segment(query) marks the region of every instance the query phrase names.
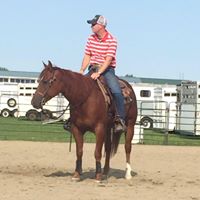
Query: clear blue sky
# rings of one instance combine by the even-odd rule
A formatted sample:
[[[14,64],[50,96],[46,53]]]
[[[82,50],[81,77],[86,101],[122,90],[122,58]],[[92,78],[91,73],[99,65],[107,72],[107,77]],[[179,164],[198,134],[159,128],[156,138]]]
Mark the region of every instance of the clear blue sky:
[[[89,0],[0,0],[0,66],[8,68],[9,70],[32,71],[40,72],[43,68],[42,61],[46,61],[50,60],[57,65],[61,67],[70,69],[74,71],[78,71],[83,57],[84,49],[87,38],[91,32],[90,26],[86,22],[86,20],[92,18],[97,14],[102,14],[107,18],[108,22],[107,28],[111,33],[117,37],[118,41],[117,61],[118,65],[116,71],[117,75],[123,75],[130,74],[141,77],[180,79],[200,80],[200,0],[125,0],[121,1],[113,0],[101,0],[99,1]]]

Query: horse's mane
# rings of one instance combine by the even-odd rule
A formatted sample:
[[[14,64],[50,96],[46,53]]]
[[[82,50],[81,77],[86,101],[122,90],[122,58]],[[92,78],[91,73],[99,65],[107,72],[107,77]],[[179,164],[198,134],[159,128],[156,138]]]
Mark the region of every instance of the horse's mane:
[[[54,67],[54,70],[58,70],[62,72],[62,73],[67,75],[65,76],[67,80],[68,75],[69,77],[70,75],[70,79],[71,79],[77,83],[81,84],[79,85],[82,86],[84,85],[81,85],[85,83],[91,85],[89,86],[93,86],[96,85],[96,81],[93,80],[93,78],[92,80],[90,76],[86,76],[68,69],[64,69],[59,67]]]
[[[40,72],[39,78],[43,77],[46,72],[49,68],[44,68],[41,73]],[[53,70],[62,70],[62,68],[55,66],[57,67],[52,67]]]
[[[77,94],[79,94],[78,97],[80,100],[80,96],[82,100],[87,99],[88,95],[89,96],[93,89],[98,90],[98,87],[96,81],[93,80],[90,76],[86,76],[81,74],[80,73],[58,67],[52,67],[52,69],[56,71],[58,70],[62,75],[62,80],[65,85],[68,89],[68,93],[72,95],[73,96],[77,96]],[[45,72],[45,68],[41,73],[41,78],[44,74]]]
[[[89,82],[94,83],[94,82],[89,76],[85,76],[77,72],[71,71],[73,70],[66,69],[56,66],[51,68],[55,71],[57,70],[60,71],[64,74],[66,74],[71,75],[69,76],[74,78],[72,79],[77,79],[78,82],[78,80],[82,81],[82,79],[84,79],[88,81]],[[41,73],[40,72],[39,78],[43,77],[46,72],[46,68],[45,67]]]

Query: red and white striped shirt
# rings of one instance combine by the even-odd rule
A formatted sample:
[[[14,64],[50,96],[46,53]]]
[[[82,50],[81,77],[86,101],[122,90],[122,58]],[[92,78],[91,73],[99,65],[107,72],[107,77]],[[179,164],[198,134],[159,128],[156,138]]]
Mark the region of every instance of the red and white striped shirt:
[[[113,58],[110,65],[113,67],[116,67],[116,58],[117,42],[116,38],[114,38],[108,31],[105,36],[100,40],[97,36],[96,34],[92,34],[88,39],[85,49],[85,54],[89,55],[91,56],[90,63],[91,64],[103,64],[107,56],[109,56],[113,57]]]

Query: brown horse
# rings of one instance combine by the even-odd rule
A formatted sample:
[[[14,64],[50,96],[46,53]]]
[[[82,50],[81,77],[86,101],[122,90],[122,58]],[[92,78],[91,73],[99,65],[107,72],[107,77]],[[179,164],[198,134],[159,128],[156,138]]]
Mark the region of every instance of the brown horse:
[[[44,62],[44,68],[39,77],[39,84],[31,103],[36,108],[42,108],[43,105],[53,97],[61,93],[66,97],[70,104],[71,131],[75,139],[76,145],[76,156],[77,156],[75,172],[72,178],[74,180],[80,180],[80,176],[82,172],[83,139],[84,133],[87,131],[95,132],[96,138],[95,157],[96,161],[96,181],[101,181],[102,177],[101,165],[102,151],[103,144],[105,144],[105,159],[104,174],[108,175],[110,164],[109,164],[111,155],[116,153],[121,134],[111,133],[114,125],[113,115],[108,114],[108,109],[103,95],[96,82],[88,76],[85,76],[78,73],[52,66],[52,63],[49,61],[47,66]],[[132,146],[131,143],[134,133],[134,126],[136,121],[137,113],[136,97],[132,88],[127,82],[125,82],[129,87],[131,92],[130,96],[131,100],[126,106],[126,120],[127,131],[125,134],[126,169],[126,178],[130,180],[131,176],[130,155]]]

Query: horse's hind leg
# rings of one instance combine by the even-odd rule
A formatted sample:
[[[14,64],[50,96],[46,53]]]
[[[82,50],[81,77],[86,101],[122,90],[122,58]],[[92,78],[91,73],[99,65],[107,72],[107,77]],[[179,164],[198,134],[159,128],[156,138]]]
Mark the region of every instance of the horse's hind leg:
[[[105,142],[105,162],[103,174],[107,176],[110,168],[110,164],[111,148],[111,130],[110,128],[107,132],[107,133],[105,137],[106,137]]]
[[[95,151],[96,167],[96,182],[100,182],[102,179],[101,163],[102,153],[102,149],[104,141],[105,129],[103,125],[99,125],[96,129],[95,131],[96,135],[96,146]]]
[[[130,163],[130,158],[132,146],[132,141],[134,134],[134,123],[130,121],[128,123],[126,135],[125,140],[125,145],[126,161],[126,172],[125,177],[126,179],[130,179],[132,178],[131,171],[132,171]]]

